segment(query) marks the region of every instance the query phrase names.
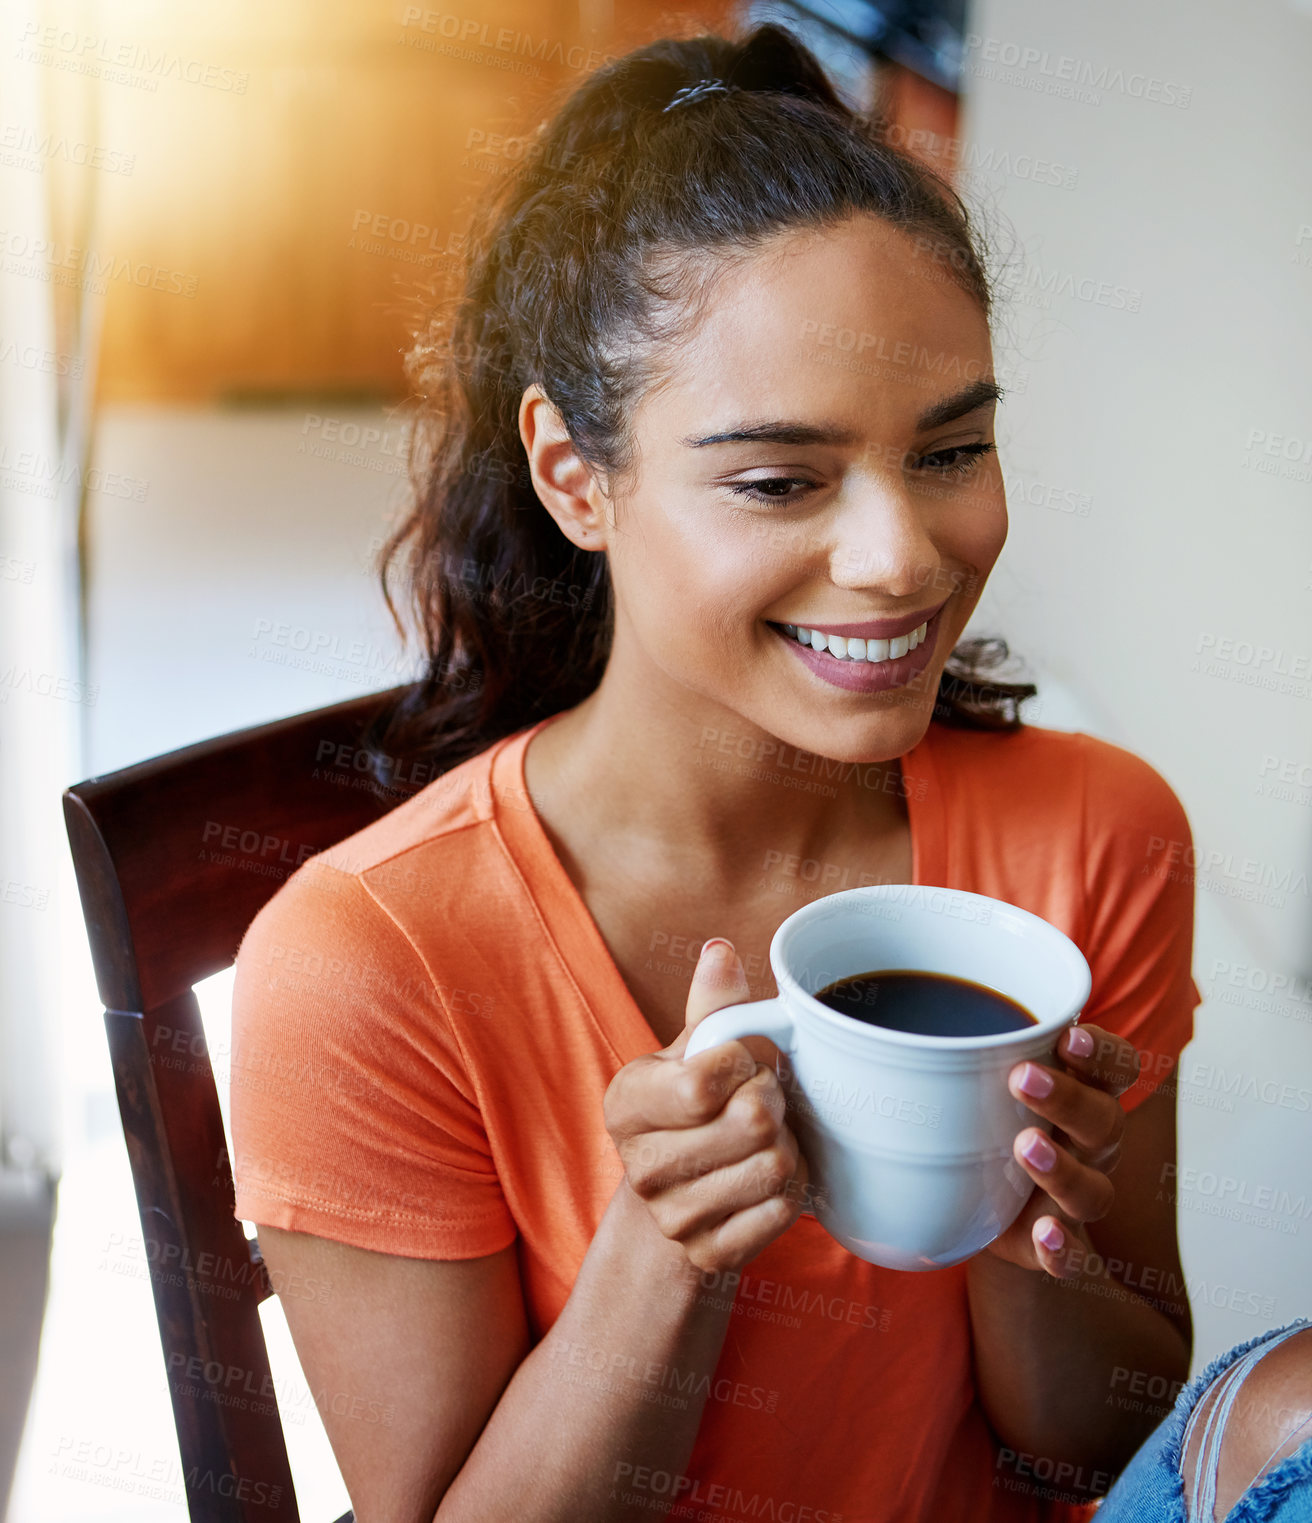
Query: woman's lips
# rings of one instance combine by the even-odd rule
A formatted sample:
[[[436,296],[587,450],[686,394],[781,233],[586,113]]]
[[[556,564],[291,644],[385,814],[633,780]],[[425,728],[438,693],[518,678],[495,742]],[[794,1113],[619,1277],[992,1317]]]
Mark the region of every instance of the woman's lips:
[[[814,674],[832,686],[863,693],[873,693],[904,686],[916,675],[928,666],[934,653],[941,608],[928,620],[925,637],[917,648],[902,657],[888,659],[882,662],[847,661],[803,645],[778,625],[771,623],[770,627]]]

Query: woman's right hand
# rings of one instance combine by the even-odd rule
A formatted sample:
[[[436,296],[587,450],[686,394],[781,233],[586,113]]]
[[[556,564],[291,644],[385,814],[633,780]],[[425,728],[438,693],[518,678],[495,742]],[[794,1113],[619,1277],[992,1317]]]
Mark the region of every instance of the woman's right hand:
[[[604,1098],[604,1122],[624,1165],[628,1185],[646,1205],[663,1235],[683,1248],[690,1262],[702,1271],[738,1270],[792,1225],[809,1199],[807,1163],[785,1118],[785,1095],[773,1068],[757,1060],[742,1040],[728,1041],[684,1062],[683,1054],[693,1028],[712,1011],[750,998],[746,974],[732,944],[716,937],[703,946],[688,995],[685,1028],[669,1047],[626,1064],[613,1078]]]

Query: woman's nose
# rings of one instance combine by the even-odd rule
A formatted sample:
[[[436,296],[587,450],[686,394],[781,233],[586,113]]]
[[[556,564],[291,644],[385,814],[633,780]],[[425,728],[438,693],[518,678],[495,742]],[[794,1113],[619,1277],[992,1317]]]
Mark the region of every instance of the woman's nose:
[[[830,566],[831,579],[839,586],[879,593],[888,598],[915,598],[942,567],[939,551],[924,522],[923,507],[909,490],[899,485],[883,484],[862,493],[859,500],[854,500],[840,518]]]

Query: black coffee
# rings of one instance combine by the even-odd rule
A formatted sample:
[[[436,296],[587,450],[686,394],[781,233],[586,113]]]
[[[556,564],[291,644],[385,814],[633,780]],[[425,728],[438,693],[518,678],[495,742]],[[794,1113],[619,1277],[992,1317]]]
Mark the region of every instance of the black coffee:
[[[882,970],[836,980],[814,996],[833,1010],[869,1024],[918,1035],[953,1037],[983,1036],[1022,1029],[1036,1023],[1034,1016],[1019,1004],[994,990],[964,978],[912,970]]]

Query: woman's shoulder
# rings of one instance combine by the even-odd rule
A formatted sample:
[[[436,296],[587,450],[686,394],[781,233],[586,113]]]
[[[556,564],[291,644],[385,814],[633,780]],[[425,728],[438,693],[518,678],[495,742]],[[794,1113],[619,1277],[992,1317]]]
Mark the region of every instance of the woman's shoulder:
[[[1065,731],[1026,724],[1009,731],[956,728],[936,724],[931,727],[933,752],[952,769],[952,783],[984,791],[1031,814],[1036,810],[1079,811],[1087,829],[1107,828],[1121,830],[1151,827],[1150,835],[1187,829],[1183,807],[1170,784],[1149,761],[1128,748],[1078,730]]]
[[[420,964],[410,923],[467,879],[475,857],[482,855],[484,872],[496,858],[486,850],[486,828],[493,821],[492,766],[503,740],[449,770],[368,824],[303,862],[285,879],[248,925],[237,954],[238,978],[253,962],[326,961],[332,967],[367,959],[368,963]]]

